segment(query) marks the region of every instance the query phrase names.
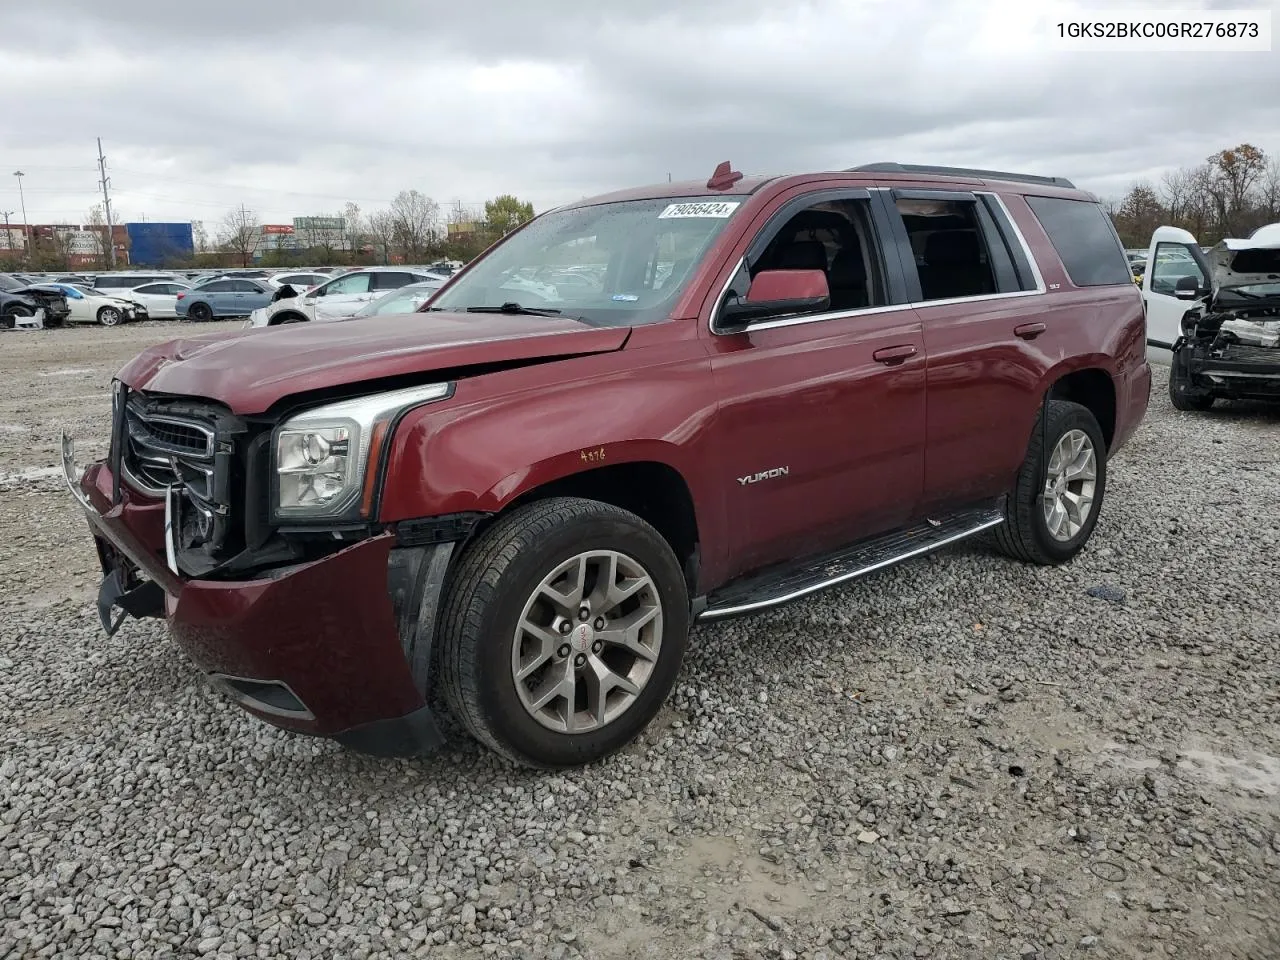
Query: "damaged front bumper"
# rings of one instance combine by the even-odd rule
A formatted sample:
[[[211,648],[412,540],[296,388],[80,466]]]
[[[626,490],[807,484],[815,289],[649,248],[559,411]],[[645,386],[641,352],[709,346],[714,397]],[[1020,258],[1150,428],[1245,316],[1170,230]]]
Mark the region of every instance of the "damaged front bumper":
[[[437,608],[454,543],[400,548],[391,533],[375,535],[316,560],[258,572],[246,580],[199,579],[182,576],[173,560],[172,503],[143,497],[114,479],[107,461],[92,463],[82,473],[75,464],[73,442],[64,435],[62,443],[63,471],[72,494],[84,510],[104,574],[97,603],[104,628],[113,633],[126,617],[165,617],[173,638],[222,693],[259,718],[288,730],[333,738],[358,751],[384,756],[425,754],[440,746],[444,739],[426,702]]]
[[[1185,380],[1195,388],[1210,391],[1214,397],[1226,399],[1248,399],[1280,402],[1280,348],[1240,344],[1219,345],[1212,341],[1191,339],[1183,336],[1174,344],[1172,362]]]

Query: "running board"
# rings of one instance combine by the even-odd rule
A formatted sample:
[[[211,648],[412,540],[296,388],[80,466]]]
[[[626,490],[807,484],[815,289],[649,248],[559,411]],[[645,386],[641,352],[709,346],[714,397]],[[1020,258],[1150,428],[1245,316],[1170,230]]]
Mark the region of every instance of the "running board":
[[[828,554],[760,573],[717,590],[707,598],[707,607],[695,618],[700,622],[748,614],[795,600],[826,588],[853,580],[912,558],[924,555],[1004,523],[1004,510],[1001,504],[958,511],[939,520],[931,519],[922,524],[881,535]]]

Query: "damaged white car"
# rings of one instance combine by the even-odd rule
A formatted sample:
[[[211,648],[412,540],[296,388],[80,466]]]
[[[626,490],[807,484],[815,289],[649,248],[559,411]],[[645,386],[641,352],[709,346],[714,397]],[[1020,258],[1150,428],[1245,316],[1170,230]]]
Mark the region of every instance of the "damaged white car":
[[[1162,226],[1153,237],[1151,267],[1143,284],[1147,298],[1148,340],[1149,347],[1169,347],[1171,354],[1169,388],[1172,404],[1179,410],[1207,410],[1218,399],[1251,399],[1280,401],[1280,222],[1259,228],[1247,239],[1225,239],[1203,254],[1187,231]],[[1168,247],[1180,247],[1190,259],[1168,257]],[[1156,258],[1157,252],[1167,254],[1163,263]]]

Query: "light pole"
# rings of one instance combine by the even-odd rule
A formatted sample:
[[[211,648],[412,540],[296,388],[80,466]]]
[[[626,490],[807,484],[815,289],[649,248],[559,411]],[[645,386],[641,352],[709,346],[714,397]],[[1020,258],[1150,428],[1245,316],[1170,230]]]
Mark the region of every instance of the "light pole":
[[[18,180],[21,208],[23,216],[23,250],[24,258],[29,252],[30,239],[29,234],[29,226],[25,204],[25,200],[22,185],[22,179],[25,175],[23,171],[19,170],[13,174]]]

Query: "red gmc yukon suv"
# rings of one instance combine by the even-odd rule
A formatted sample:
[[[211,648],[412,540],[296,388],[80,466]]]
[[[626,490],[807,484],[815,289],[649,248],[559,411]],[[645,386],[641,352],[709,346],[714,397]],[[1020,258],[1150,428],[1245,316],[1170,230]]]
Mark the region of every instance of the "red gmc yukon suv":
[[[1060,178],[883,163],[842,171],[773,178],[744,177],[722,164],[709,181],[635,189],[563,206],[535,218],[475,260],[414,314],[193,336],[148,349],[123,368],[114,384],[110,456],[81,470],[65,436],[62,456],[72,491],[85,509],[104,573],[98,607],[109,632],[127,616],[166,618],[173,638],[224,693],[265,721],[383,755],[424,753],[442,742],[438,711],[447,710],[479,740],[517,762],[545,768],[587,763],[627,743],[649,722],[674,684],[692,624],[760,611],[984,532],[1010,556],[1039,565],[1068,562],[1089,540],[1104,501],[1108,461],[1143,420],[1150,391],[1143,309],[1120,243],[1097,199]]]

